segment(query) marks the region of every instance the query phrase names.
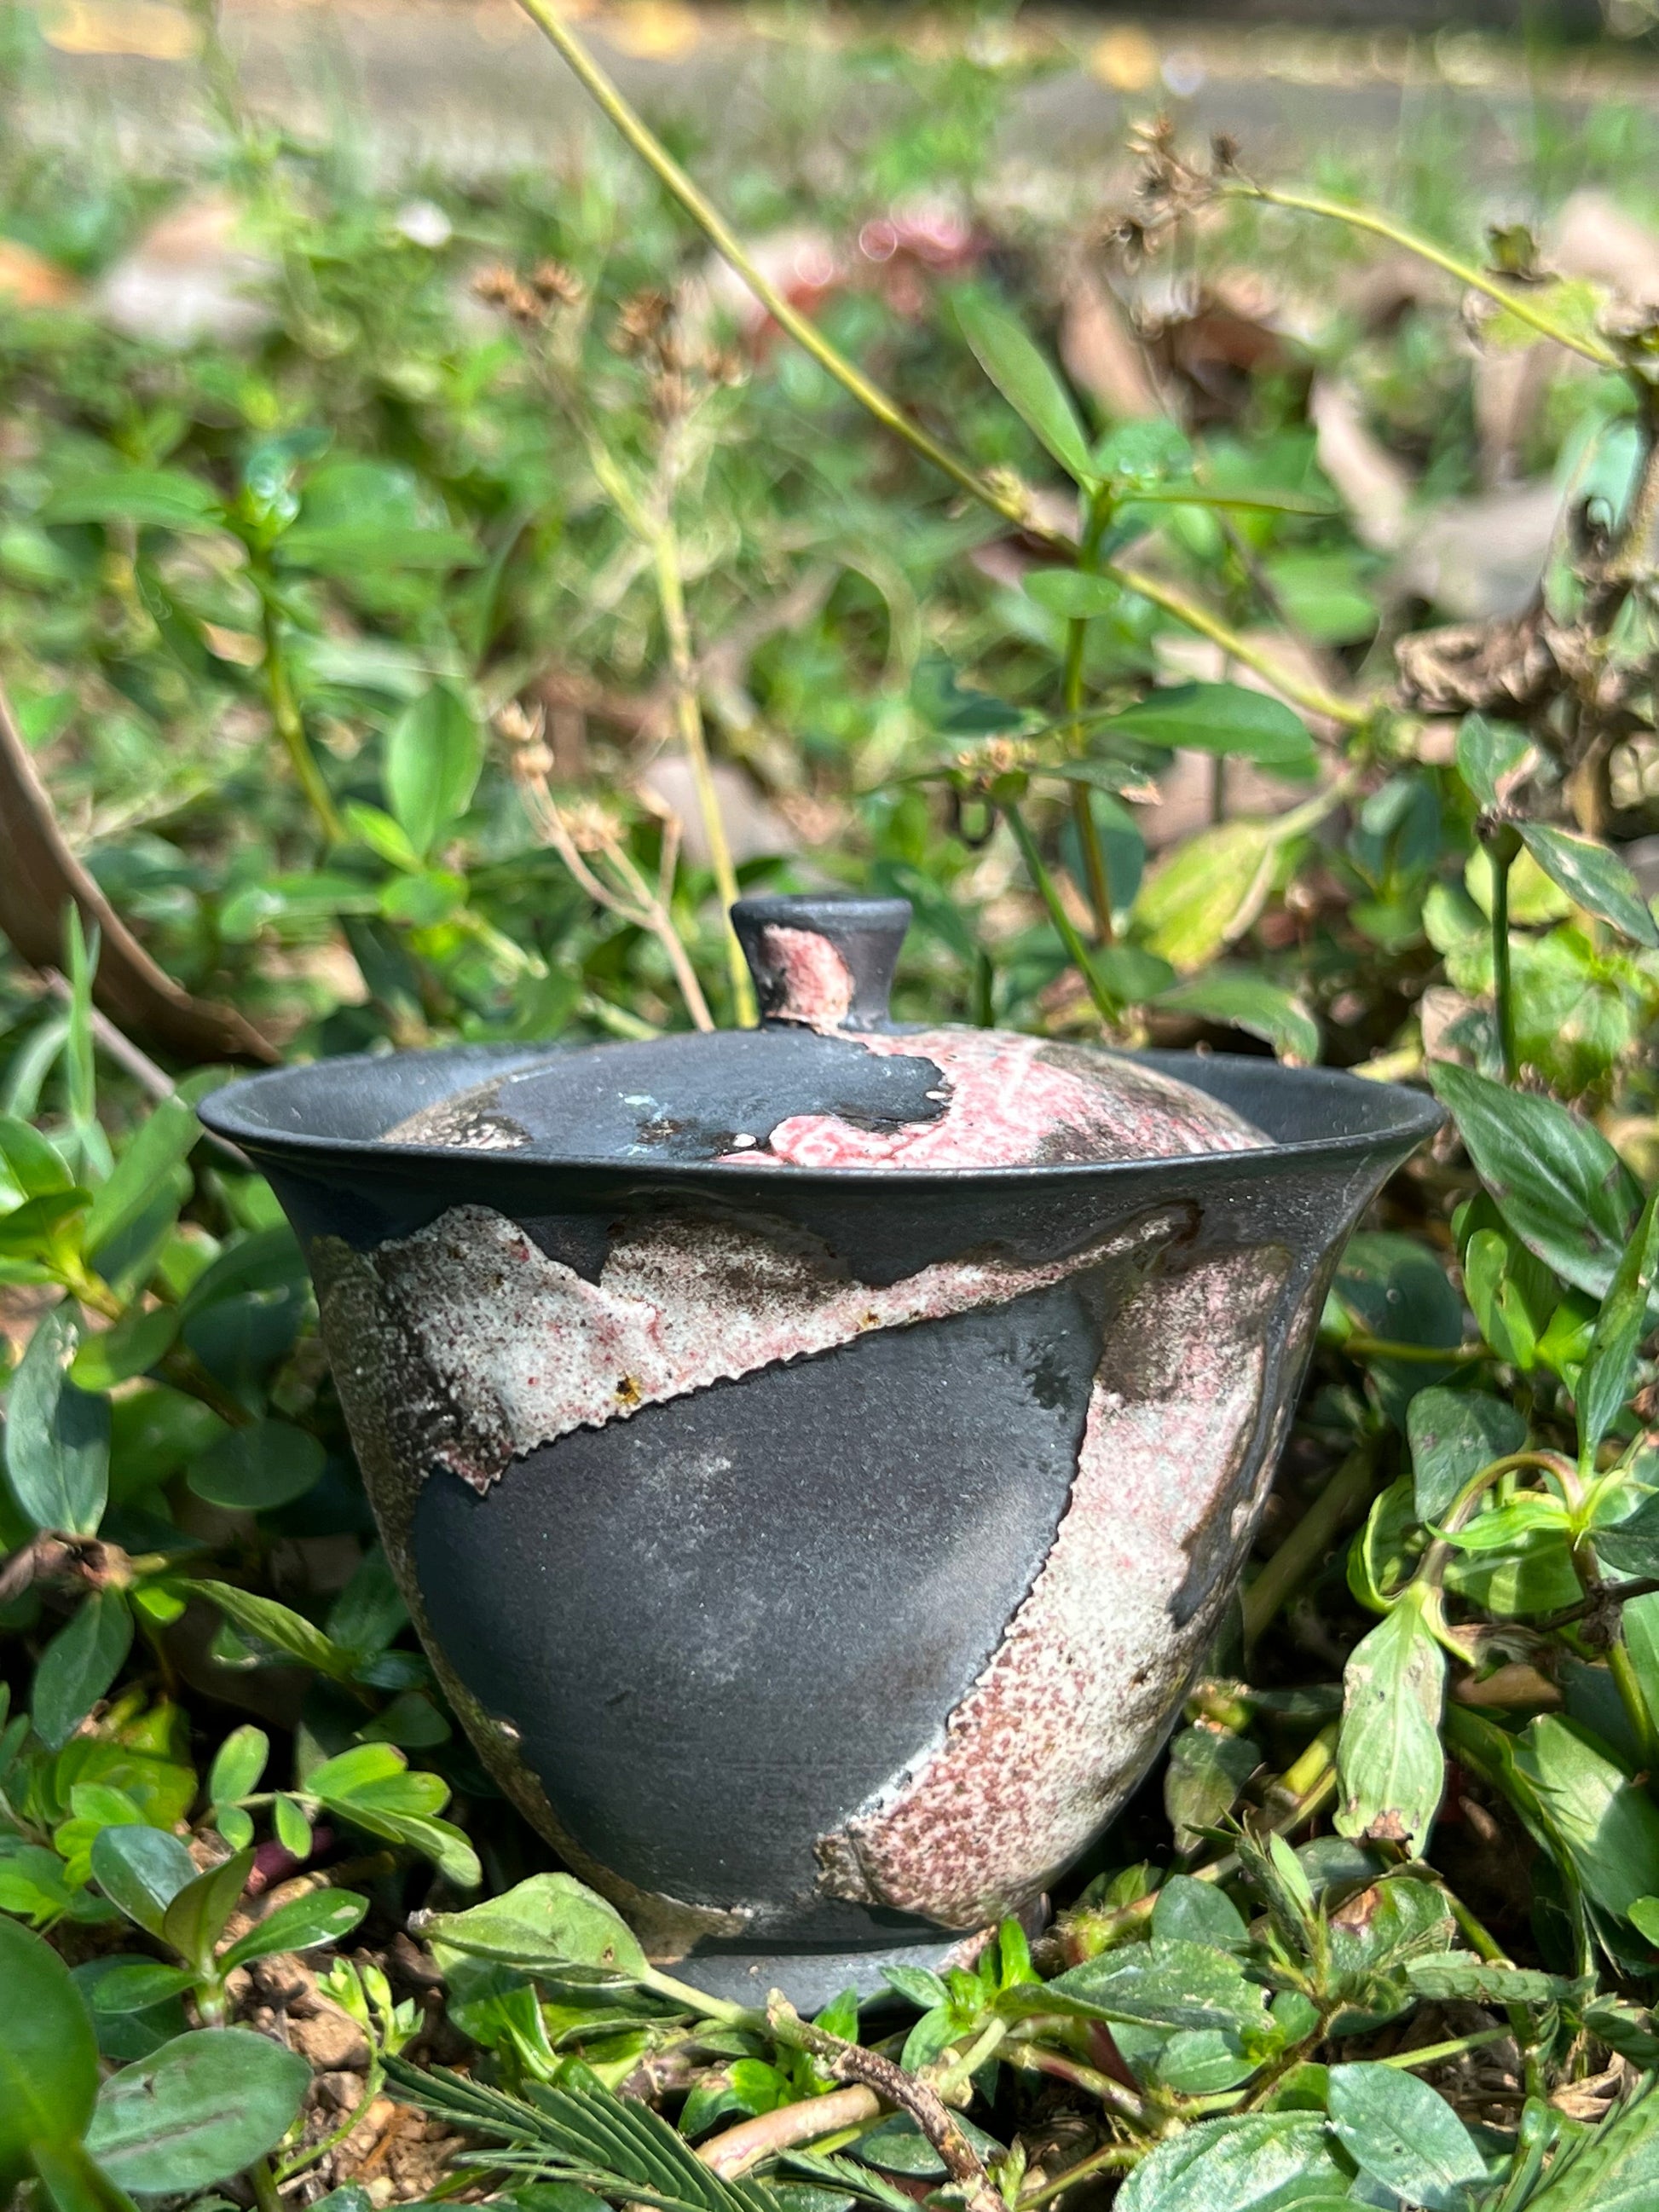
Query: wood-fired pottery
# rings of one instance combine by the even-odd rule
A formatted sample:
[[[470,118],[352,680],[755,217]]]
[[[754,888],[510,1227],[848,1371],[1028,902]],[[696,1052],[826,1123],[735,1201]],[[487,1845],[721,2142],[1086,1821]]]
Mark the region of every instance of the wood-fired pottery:
[[[575,1872],[618,1903],[655,1955],[712,1990],[761,1995],[775,1982],[805,2005],[897,1960],[933,1964],[1003,1913],[1030,1907],[1121,1806],[1165,1739],[1248,1554],[1337,1253],[1366,1202],[1440,1117],[1413,1091],[1247,1056],[1113,1054],[977,1030],[899,1030],[885,1021],[886,988],[908,912],[901,901],[745,900],[735,912],[768,1016],[761,1030],[568,1048],[479,1048],[338,1060],[254,1077],[210,1098],[203,1117],[267,1172],[310,1258],[333,1370],[389,1555],[442,1684],[497,1783]]]

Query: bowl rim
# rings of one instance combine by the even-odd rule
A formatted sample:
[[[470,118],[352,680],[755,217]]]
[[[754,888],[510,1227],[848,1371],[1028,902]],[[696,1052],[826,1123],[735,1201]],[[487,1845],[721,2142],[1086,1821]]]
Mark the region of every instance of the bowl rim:
[[[1404,1158],[1444,1125],[1447,1111],[1430,1092],[1331,1068],[1289,1066],[1261,1054],[1124,1049],[1119,1055],[1190,1081],[1196,1072],[1237,1073],[1249,1090],[1258,1079],[1307,1088],[1391,1109],[1364,1128],[1352,1127],[1240,1150],[1188,1152],[1116,1159],[935,1168],[902,1166],[805,1166],[763,1160],[677,1160],[610,1154],[556,1156],[520,1150],[483,1151],[444,1145],[398,1144],[304,1128],[280,1129],[246,1113],[262,1092],[326,1069],[361,1069],[406,1055],[366,1051],[279,1067],[234,1079],[202,1099],[196,1111],[206,1129],[252,1155],[299,1172],[338,1167],[382,1176],[434,1164],[523,1180],[573,1174],[665,1184],[804,1188],[939,1190],[969,1184],[1000,1188],[1172,1172],[1250,1176],[1254,1171],[1375,1159],[1394,1152]],[[422,1049],[407,1057],[470,1059],[477,1062],[526,1062],[581,1045],[464,1043]],[[1234,1103],[1223,1089],[1200,1081],[1196,1086]]]

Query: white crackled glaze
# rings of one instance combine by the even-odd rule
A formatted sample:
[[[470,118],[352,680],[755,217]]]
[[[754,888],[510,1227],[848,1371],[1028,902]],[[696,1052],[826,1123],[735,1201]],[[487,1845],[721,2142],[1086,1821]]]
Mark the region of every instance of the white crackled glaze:
[[[653,1404],[854,1340],[863,1334],[1001,1304],[1063,1279],[1111,1255],[1160,1243],[1185,1221],[1182,1211],[1167,1209],[1061,1258],[1025,1266],[1001,1258],[962,1258],[927,1267],[889,1286],[858,1282],[821,1243],[775,1221],[759,1227],[713,1220],[646,1218],[617,1228],[597,1284],[550,1257],[514,1223],[482,1206],[453,1207],[430,1226],[350,1261],[373,1277],[380,1308],[399,1317],[396,1339],[337,1349],[370,1389],[392,1395],[411,1386],[397,1370],[415,1349],[429,1379],[420,1395],[443,1410],[427,1442],[429,1457],[483,1492],[514,1458],[582,1426],[599,1426]]]
[[[1052,1551],[983,1674],[946,1723],[940,1743],[821,1848],[825,1887],[837,1894],[919,1912],[953,1927],[972,1927],[1026,1902],[1084,1847],[1134,1784],[1208,1642],[1234,1577],[1223,1574],[1210,1601],[1181,1620],[1176,1605],[1192,1570],[1188,1546],[1200,1534],[1220,1544],[1231,1566],[1242,1559],[1254,1528],[1260,1497],[1229,1498],[1258,1418],[1271,1310],[1289,1262],[1284,1253],[1259,1249],[1222,1255],[1180,1277],[1148,1279],[1117,1316],[1094,1387],[1077,1478]]]

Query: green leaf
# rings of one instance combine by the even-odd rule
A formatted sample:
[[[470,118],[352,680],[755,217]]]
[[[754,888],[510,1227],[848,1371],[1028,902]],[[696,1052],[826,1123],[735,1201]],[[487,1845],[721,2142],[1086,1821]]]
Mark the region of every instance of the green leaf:
[[[67,1372],[76,1388],[90,1392],[107,1391],[149,1370],[163,1358],[177,1338],[179,1322],[176,1308],[162,1305],[149,1310],[135,1304],[112,1328],[84,1336]]]
[[[91,1874],[104,1894],[131,1920],[155,1938],[161,1938],[167,1908],[181,1889],[196,1878],[197,1869],[185,1846],[174,1836],[153,1826],[126,1826],[103,1829],[94,1841],[91,1854]]]
[[[1467,2186],[1486,2180],[1485,2161],[1463,2123],[1443,2097],[1409,2072],[1376,2063],[1334,2066],[1328,2079],[1331,2122],[1347,2152],[1365,2172],[1413,2204],[1437,2212],[1459,2212],[1467,2203]]]
[[[125,520],[184,531],[222,528],[224,511],[211,489],[181,471],[133,468],[104,472],[81,472],[63,480],[39,511],[39,520],[48,525]]]
[[[0,1917],[0,2192],[20,2185],[29,2172],[31,2145],[74,2145],[86,2129],[98,2092],[98,2055],[90,2019],[67,1968],[49,1945],[14,1920]]]
[[[1304,2112],[1277,2112],[1209,2119],[1189,2126],[1158,2146],[1133,2169],[1114,2202],[1113,2212],[1279,2212],[1293,2206],[1312,2212],[1313,2204],[1347,2197],[1349,2176],[1332,2152],[1323,2116]]]
[[[197,2031],[177,2038],[149,2057],[114,2075],[104,2085],[87,2139],[88,2148],[118,2185],[143,2193],[180,2195],[230,2179],[277,2145],[297,2115],[310,2079],[310,2068],[298,2054],[252,2031],[233,2027]]]
[[[430,1915],[420,1924],[422,1936],[434,1946],[566,1982],[626,1982],[637,1979],[646,1968],[646,1957],[632,1931],[607,1901],[567,1874],[543,1874],[529,1878],[499,1897],[459,1913]]]
[[[286,1952],[299,1952],[321,1944],[338,1942],[356,1929],[368,1911],[367,1899],[340,1890],[318,1890],[294,1899],[266,1915],[257,1925],[228,1948],[217,1961],[222,1973],[259,1958]]]
[[[267,1417],[228,1432],[192,1464],[185,1479],[191,1492],[206,1501],[227,1509],[258,1512],[289,1504],[311,1490],[322,1475],[325,1461],[324,1447],[313,1435],[277,1418]]]
[[[1581,1461],[1589,1465],[1600,1443],[1625,1406],[1634,1376],[1637,1355],[1648,1328],[1648,1314],[1659,1269],[1659,1192],[1657,1188],[1648,1199],[1606,1296],[1579,1377],[1576,1395]]]
[[[450,687],[439,684],[408,708],[394,725],[387,739],[384,781],[389,809],[416,854],[423,860],[469,807],[483,763],[483,740],[476,719],[465,702]]]
[[[1659,2094],[1650,2089],[1600,2125],[1571,2163],[1560,2162],[1543,2188],[1528,2200],[1528,2212],[1650,2212],[1659,2195]]]
[[[94,1261],[100,1251],[132,1227],[149,1206],[158,1185],[185,1158],[203,1133],[193,1106],[177,1094],[160,1102],[129,1143],[107,1181],[100,1188],[85,1223],[85,1247]]]
[[[1453,1113],[1473,1162],[1509,1225],[1523,1244],[1568,1282],[1599,1298],[1606,1293],[1622,1257],[1643,1196],[1629,1170],[1597,1129],[1547,1098],[1517,1091],[1448,1061],[1434,1061],[1427,1071],[1437,1094]]]
[[[298,523],[283,534],[272,551],[278,566],[307,569],[349,581],[358,575],[400,569],[443,573],[483,564],[486,556],[466,533],[453,529],[376,521],[320,525]]]
[[[1637,1899],[1659,1893],[1659,1808],[1596,1739],[1569,1720],[1548,1714],[1533,1720],[1515,1741],[1514,1758],[1517,1771],[1531,1783],[1587,1896],[1607,1911],[1623,1917]]]
[[[1609,849],[1592,841],[1544,824],[1526,821],[1516,825],[1528,850],[1547,875],[1578,907],[1606,921],[1634,941],[1650,948],[1659,948],[1659,928],[1635,878],[1626,864]]]
[[[1322,1042],[1318,1024],[1299,1000],[1291,992],[1255,974],[1218,967],[1158,994],[1153,1003],[1162,1007],[1232,1024],[1269,1042],[1279,1059],[1296,1066],[1316,1063]]]
[[[1079,484],[1087,485],[1097,478],[1087,441],[1073,404],[1056,373],[1018,324],[981,293],[963,292],[956,301],[956,318],[965,338],[986,374],[1059,465]]]
[[[1071,1969],[1048,1983],[1007,1991],[997,2002],[997,2010],[1020,2017],[1052,2012],[1157,2027],[1259,2032],[1265,2024],[1265,1991],[1244,1978],[1242,1965],[1229,1954],[1188,1939],[1156,1940],[1125,1947]]]
[[[1536,1970],[1490,1963],[1468,1952],[1448,1952],[1439,1956],[1409,1960],[1404,1968],[1414,1990],[1420,1996],[1440,2002],[1464,2002],[1486,2005],[1522,2004],[1538,2007],[1571,2001],[1583,1996],[1586,1984]]]
[[[143,1960],[119,1966],[100,1978],[93,1992],[93,2008],[99,2014],[125,2014],[143,2011],[191,1989],[197,1978],[190,1968],[168,1966],[159,1961]]]
[[[1069,620],[1084,620],[1110,612],[1121,603],[1122,587],[1109,577],[1060,567],[1044,567],[1032,570],[1024,580],[1025,594],[1048,611]]]
[[[1425,1619],[1425,1594],[1413,1588],[1351,1654],[1344,1674],[1344,1710],[1337,1754],[1342,1797],[1335,1823],[1339,1833],[1352,1838],[1399,1842],[1419,1856],[1444,1790],[1444,1762],[1438,1734],[1444,1691],[1445,1659]]]
[[[272,1820],[276,1839],[293,1857],[302,1862],[309,1856],[312,1846],[311,1826],[303,1811],[292,1797],[278,1792],[273,1800]]]
[[[1486,1393],[1434,1385],[1413,1395],[1407,1412],[1407,1429],[1413,1458],[1415,1510],[1419,1521],[1438,1523],[1468,1480],[1494,1461],[1523,1449],[1528,1433],[1528,1422],[1516,1407]]]
[[[1247,922],[1271,874],[1279,843],[1271,823],[1247,819],[1224,823],[1188,839],[1146,877],[1134,901],[1133,915],[1146,947],[1183,974],[1206,965]]]
[[[214,1948],[242,1896],[255,1859],[252,1850],[242,1850],[196,1876],[176,1893],[163,1911],[161,1938],[202,1973],[212,1966]]]
[[[265,1644],[335,1680],[349,1680],[352,1672],[351,1659],[303,1616],[274,1601],[231,1585],[206,1578],[179,1586],[183,1595],[199,1595],[215,1604],[234,1625]]]
[[[1151,1922],[1153,1938],[1185,1940],[1224,1950],[1243,1949],[1248,1942],[1248,1929],[1242,1916],[1217,1885],[1182,1875],[1170,1875],[1158,1893]]]
[[[1596,1555],[1603,1568],[1611,1569],[1615,1576],[1644,1579],[1659,1574],[1659,1495],[1650,1494],[1619,1522],[1595,1520],[1593,1530]],[[1603,1503],[1610,1507],[1616,1500],[1609,1496]]]
[[[27,1122],[9,1115],[0,1115],[0,1153],[10,1175],[26,1197],[32,1198],[63,1194],[74,1187],[75,1179],[58,1152]]]
[[[234,1803],[254,1792],[264,1771],[269,1755],[269,1739],[263,1730],[248,1723],[232,1730],[222,1742],[210,1767],[206,1792],[209,1802],[216,1806]]]
[[[1306,777],[1314,775],[1317,758],[1311,738],[1292,708],[1267,694],[1227,683],[1195,683],[1152,692],[1136,705],[1097,726],[1099,736],[1107,739],[1121,734],[1158,745],[1245,757],[1281,776]]]
[[[1245,1784],[1263,1760],[1260,1744],[1204,1725],[1182,1729],[1171,1741],[1164,1789],[1164,1809],[1175,1832],[1176,1848],[1184,1853],[1196,1847],[1201,1830],[1216,1826],[1232,1808]]]
[[[103,2172],[80,2142],[64,2141],[49,2145],[36,2145],[33,2154],[34,2169],[52,2212],[136,2212],[131,2199]]]
[[[31,1717],[37,1734],[50,1750],[58,1750],[68,1741],[82,1719],[108,1691],[126,1657],[134,1635],[132,1617],[124,1592],[112,1587],[87,1595],[68,1623],[46,1646],[37,1666],[32,1690]]]
[[[1510,724],[1490,721],[1478,714],[1470,714],[1460,724],[1456,739],[1456,764],[1461,776],[1485,811],[1494,811],[1506,805],[1516,784],[1537,764],[1537,749],[1524,732]]]
[[[34,1528],[88,1536],[96,1533],[107,1497],[110,1414],[106,1400],[76,1389],[66,1378],[65,1370],[79,1340],[79,1328],[72,1309],[59,1304],[39,1321],[8,1391],[4,1441],[5,1464],[12,1495]]]

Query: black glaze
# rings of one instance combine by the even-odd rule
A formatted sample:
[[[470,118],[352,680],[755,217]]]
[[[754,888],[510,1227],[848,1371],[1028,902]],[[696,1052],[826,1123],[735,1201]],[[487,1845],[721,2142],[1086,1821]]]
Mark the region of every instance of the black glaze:
[[[620,1161],[712,1162],[738,1146],[763,1144],[779,1122],[796,1115],[830,1112],[860,1127],[880,1129],[936,1120],[945,1109],[939,1069],[922,1057],[874,1055],[855,1042],[796,1027],[769,1031],[736,1030],[573,1048],[504,1075],[483,1093],[491,1121],[518,1134],[522,1148],[546,1159],[603,1154]]]
[[[655,1406],[600,1431],[580,1430],[524,1457],[485,1498],[444,1471],[428,1480],[416,1512],[415,1553],[433,1627],[450,1660],[491,1715],[511,1722],[575,1839],[628,1880],[681,1897],[750,1905],[758,1934],[814,1917],[811,1839],[832,1829],[916,1753],[918,1717],[948,1711],[972,1685],[1050,1547],[1073,1480],[1090,1382],[1100,1356],[1103,1317],[1085,1279],[1030,1295],[1010,1304],[890,1331]],[[948,1468],[952,1510],[941,1515],[939,1477]],[[851,1935],[868,1916],[842,1906]]]
[[[626,1881],[696,1904],[750,1911],[744,1939],[702,1944],[682,1971],[708,1987],[747,1994],[778,1981],[807,2003],[854,1979],[873,1987],[878,1958],[940,1956],[933,1923],[815,1893],[813,1847],[930,1743],[1000,1640],[1064,1515],[1093,1364],[1133,1267],[1176,1277],[1211,1255],[1255,1251],[1285,1276],[1260,1334],[1267,1361],[1259,1408],[1224,1498],[1188,1540],[1186,1577],[1169,1602],[1175,1625],[1211,1617],[1236,1566],[1232,1509],[1254,1495],[1307,1362],[1308,1330],[1344,1238],[1379,1185],[1443,1118],[1421,1093],[1247,1057],[1134,1055],[1224,1102],[1269,1136],[1266,1149],[1165,1158],[960,1170],[778,1169],[708,1156],[766,1115],[825,1109],[878,1120],[931,1113],[932,1062],[873,1056],[843,1041],[782,1028],[572,1052],[512,1047],[353,1058],[252,1077],[207,1100],[202,1117],[267,1171],[303,1243],[325,1235],[364,1250],[411,1234],[456,1206],[486,1206],[519,1224],[546,1255],[597,1283],[619,1225],[655,1214],[806,1232],[867,1285],[889,1285],[933,1263],[989,1255],[1027,1265],[1068,1256],[1157,1216],[1169,1224],[1156,1249],[994,1308],[876,1332],[831,1351],[714,1384],[527,1452],[481,1497],[443,1469],[428,1474],[415,1509],[415,1571],[437,1643],[486,1711],[516,1730],[520,1751],[575,1841]],[[483,1084],[532,1142],[497,1152],[379,1141],[416,1110]],[[867,946],[853,903],[809,921],[844,950],[866,1007],[884,993],[891,905],[871,901]],[[770,918],[803,927],[805,902],[752,902],[738,920],[750,937]]]

